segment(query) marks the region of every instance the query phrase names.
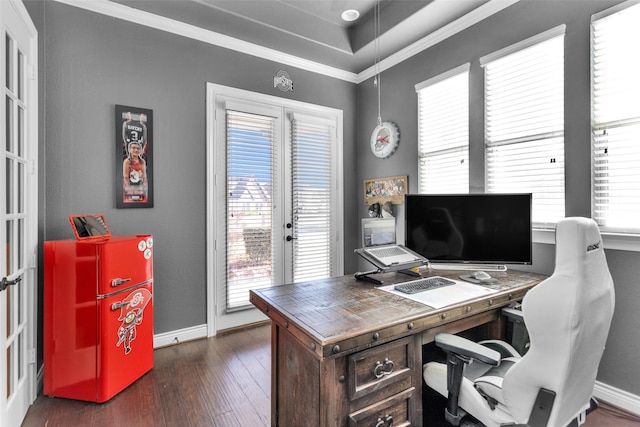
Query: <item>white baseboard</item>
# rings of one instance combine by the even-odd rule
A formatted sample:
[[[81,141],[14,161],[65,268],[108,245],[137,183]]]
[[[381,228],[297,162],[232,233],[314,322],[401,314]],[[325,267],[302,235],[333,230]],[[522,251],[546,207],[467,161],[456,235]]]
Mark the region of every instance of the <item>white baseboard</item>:
[[[154,348],[158,348],[180,343],[186,341],[203,338],[207,338],[207,324],[187,328],[154,335]]]
[[[596,382],[594,389],[594,397],[635,414],[640,415],[640,396],[621,390],[600,382]]]

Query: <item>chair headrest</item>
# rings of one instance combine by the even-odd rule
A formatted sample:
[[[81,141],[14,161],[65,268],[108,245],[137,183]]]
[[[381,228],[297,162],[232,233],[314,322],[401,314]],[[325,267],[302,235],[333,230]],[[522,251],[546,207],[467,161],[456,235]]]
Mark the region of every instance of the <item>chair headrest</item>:
[[[579,217],[569,217],[561,220],[557,223],[556,230],[556,266],[565,266],[569,268],[577,267],[585,262],[587,258],[591,259],[603,256],[604,252],[603,244],[598,226],[595,221],[589,218]]]

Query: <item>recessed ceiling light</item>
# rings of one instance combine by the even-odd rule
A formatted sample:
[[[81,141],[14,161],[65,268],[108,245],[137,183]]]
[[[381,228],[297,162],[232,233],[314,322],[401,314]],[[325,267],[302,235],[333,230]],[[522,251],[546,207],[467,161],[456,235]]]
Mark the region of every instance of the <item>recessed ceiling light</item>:
[[[341,14],[341,18],[345,21],[350,22],[354,21],[359,18],[359,14],[360,15],[358,11],[353,9],[349,9],[351,10],[346,10]]]

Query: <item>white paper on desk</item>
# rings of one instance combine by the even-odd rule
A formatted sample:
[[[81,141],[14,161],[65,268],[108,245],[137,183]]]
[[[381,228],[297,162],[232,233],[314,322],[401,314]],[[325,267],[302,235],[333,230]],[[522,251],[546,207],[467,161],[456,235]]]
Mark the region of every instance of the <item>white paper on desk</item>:
[[[436,309],[468,300],[486,296],[498,292],[497,290],[491,289],[483,286],[455,280],[456,284],[442,287],[412,294],[409,294],[395,290],[393,285],[388,285],[377,288],[385,291],[425,304]]]

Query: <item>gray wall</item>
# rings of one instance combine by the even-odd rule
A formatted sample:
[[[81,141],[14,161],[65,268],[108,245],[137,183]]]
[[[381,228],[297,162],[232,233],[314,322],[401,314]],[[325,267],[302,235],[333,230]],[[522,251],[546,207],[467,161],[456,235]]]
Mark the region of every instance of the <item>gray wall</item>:
[[[340,109],[344,112],[344,178],[349,184],[355,180],[355,99],[356,85],[287,66],[53,2],[30,1],[27,6],[38,28],[40,41],[41,125],[40,150],[40,241],[74,238],[67,220],[68,215],[79,213],[104,213],[113,234],[126,235],[148,232],[154,234],[155,332],[159,333],[206,324],[206,209],[205,118],[206,81]],[[147,209],[115,209],[115,139],[114,104],[152,109],[154,117],[154,207]],[[344,190],[346,244],[345,271],[353,271],[357,229],[353,201],[358,188],[348,185]],[[273,87],[273,78],[280,69],[287,71],[294,82],[294,92],[284,93]]]
[[[566,173],[566,216],[590,216],[590,16],[621,1],[536,1],[524,0],[382,73],[382,118],[397,123],[402,134],[399,149],[389,160],[377,160],[369,151],[369,135],[375,126],[377,117],[376,89],[370,80],[358,85],[358,182],[370,178],[408,174],[410,192],[417,192],[417,97],[414,86],[418,83],[467,62],[471,62],[470,91],[470,175],[472,192],[482,192],[484,188],[483,74],[478,58],[562,24],[566,24],[565,49],[565,151]],[[640,396],[640,372],[637,368],[636,356],[640,351],[640,310],[636,309],[640,298],[640,253],[608,250],[607,257],[616,287],[616,309],[610,334],[597,380]],[[534,244],[534,264],[526,269],[550,275],[554,267],[555,245]],[[361,218],[366,216],[366,206],[361,204],[358,211]],[[396,206],[396,217],[403,218],[403,206]]]

